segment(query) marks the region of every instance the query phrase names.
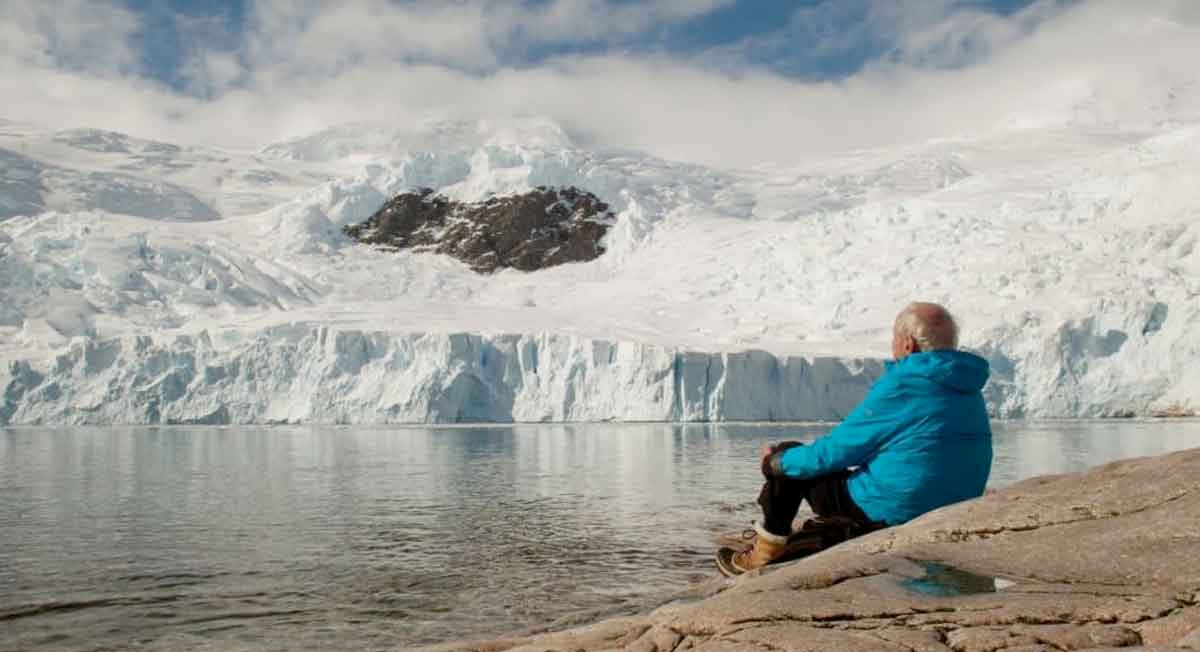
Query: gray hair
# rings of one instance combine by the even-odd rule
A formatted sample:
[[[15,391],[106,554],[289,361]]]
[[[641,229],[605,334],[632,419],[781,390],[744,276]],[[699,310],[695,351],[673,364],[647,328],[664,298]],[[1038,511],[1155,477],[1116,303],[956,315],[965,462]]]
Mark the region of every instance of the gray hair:
[[[958,327],[952,315],[943,307],[934,303],[915,302],[909,304],[898,316],[895,323],[895,330],[898,334],[912,336],[921,351],[954,350],[958,345]]]

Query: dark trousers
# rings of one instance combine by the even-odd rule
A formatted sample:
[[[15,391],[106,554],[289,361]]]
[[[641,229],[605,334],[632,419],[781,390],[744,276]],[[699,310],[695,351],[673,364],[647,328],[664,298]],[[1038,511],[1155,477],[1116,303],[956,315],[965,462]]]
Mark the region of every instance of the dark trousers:
[[[839,516],[849,518],[866,526],[870,521],[851,498],[847,489],[846,480],[850,476],[850,471],[841,471],[817,478],[801,480],[773,475],[770,470],[769,461],[765,461],[761,469],[766,479],[757,501],[763,512],[763,528],[772,534],[787,536],[792,533],[792,523],[798,512],[802,501],[807,501],[810,507],[818,516],[828,517]],[[784,442],[775,447],[776,452],[804,444],[799,442]]]

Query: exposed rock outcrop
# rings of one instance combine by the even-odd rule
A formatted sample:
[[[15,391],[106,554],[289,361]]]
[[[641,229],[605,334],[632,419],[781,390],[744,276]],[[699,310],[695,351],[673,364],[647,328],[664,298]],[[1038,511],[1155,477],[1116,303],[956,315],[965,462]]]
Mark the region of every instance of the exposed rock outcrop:
[[[428,189],[396,195],[365,222],[345,227],[345,232],[356,241],[393,248],[435,252],[450,255],[470,265],[476,272],[489,273],[501,268],[533,271],[566,263],[590,261],[604,253],[601,240],[615,219],[608,205],[591,193],[572,187],[558,189],[540,187],[532,192],[505,197],[494,197],[479,203],[457,202]]]
[[[976,500],[938,510],[901,527],[877,532],[810,558],[724,583],[715,582],[707,600],[674,602],[646,615],[607,621],[579,629],[531,638],[440,646],[439,651],[514,652],[633,650],[640,652],[702,651],[707,652],[814,651],[977,652],[1135,649],[1142,650],[1200,649],[1200,567],[1195,560],[1200,540],[1200,448],[1160,457],[1120,461],[1079,474],[1033,478]]]

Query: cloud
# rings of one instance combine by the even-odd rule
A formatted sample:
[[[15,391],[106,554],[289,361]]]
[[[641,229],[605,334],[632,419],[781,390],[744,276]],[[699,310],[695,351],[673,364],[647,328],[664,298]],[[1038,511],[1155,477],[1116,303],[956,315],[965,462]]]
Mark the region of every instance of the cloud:
[[[230,47],[194,48],[186,69],[189,82],[205,92],[183,93],[142,76],[122,43],[82,68],[77,53],[48,45],[67,42],[84,53],[95,47],[94,31],[84,29],[53,41],[35,19],[21,18],[31,50],[12,40],[0,52],[0,94],[8,99],[2,116],[59,126],[97,126],[175,141],[251,147],[350,121],[403,124],[432,117],[547,115],[599,144],[642,149],[664,157],[731,166],[810,159],[846,149],[882,146],[1004,127],[1162,119],[1200,109],[1195,61],[1200,60],[1200,6],[1188,0],[1041,2],[1007,17],[987,12],[976,4],[934,0],[943,11],[906,19],[891,12],[894,2],[861,2],[858,27],[871,35],[848,36],[831,28],[840,17],[810,13],[787,26],[813,35],[812,52],[832,52],[875,40],[880,53],[864,67],[837,81],[804,81],[753,62],[714,67],[711,57],[675,54],[665,50],[633,55],[616,46],[527,60],[513,53],[525,47],[551,47],[576,29],[580,41],[620,45],[722,7],[720,1],[616,3],[588,0],[525,4],[493,2],[422,2],[265,0],[255,5],[242,35]],[[101,3],[75,3],[82,26]],[[117,11],[123,37],[130,40],[137,27]],[[8,36],[14,21],[6,14],[0,28]],[[27,14],[39,13],[33,5],[15,5]]]
[[[509,3],[490,3],[488,12],[490,36],[494,42],[516,39],[537,44],[576,44],[617,42],[646,33],[664,25],[670,25],[708,14],[735,4],[734,0],[641,0],[617,4],[603,0],[554,0],[533,8]]]
[[[233,15],[228,10],[207,15],[173,14],[165,10],[161,28],[146,26],[141,30],[143,45],[142,59],[156,60],[160,66],[166,66],[163,60],[176,63],[173,78],[186,94],[197,97],[210,98],[219,95],[244,80],[249,72],[240,53],[240,34]],[[146,38],[146,33],[153,30],[157,38],[152,41]]]
[[[285,66],[295,73],[333,74],[364,62],[384,61],[443,65],[469,71],[488,71],[520,61],[542,49],[563,45],[577,48],[589,45],[623,43],[667,25],[679,23],[733,4],[734,0],[628,0],[618,3],[607,0],[554,0],[534,4],[504,0],[469,1],[417,0],[399,4],[390,0],[344,0],[335,4],[310,0],[257,0],[250,9],[252,26],[246,53],[256,66]]]
[[[567,45],[571,48],[624,43],[659,29],[732,5],[735,0],[626,0],[617,4],[609,0],[554,0],[532,4],[510,0],[477,0],[473,2],[434,0],[411,0],[402,4],[391,0],[344,0],[335,4],[313,0],[256,0],[249,5],[244,41],[239,47],[222,50],[191,48],[182,72],[194,94],[205,96],[224,91],[254,76],[254,81],[274,87],[288,79],[303,84],[317,79],[332,80],[341,75],[388,65],[404,71],[409,67],[439,66],[451,73],[491,74],[513,66],[527,67],[529,60]],[[229,41],[228,34],[207,39],[209,43]]]
[[[116,3],[103,0],[63,0],[52,3],[40,2],[7,2],[0,5],[0,65],[52,67],[95,74],[134,70],[138,59],[130,44],[130,38],[140,24],[134,14]]]
[[[979,7],[977,2],[942,0],[918,3],[910,1],[899,3],[872,2],[861,25],[875,34],[890,50],[885,60],[911,65],[946,68],[972,64],[1031,34],[1041,25],[1075,4],[1077,0],[1039,0],[1010,16],[1002,16]],[[943,12],[929,13],[937,5],[943,5]]]
[[[893,64],[923,68],[950,68],[976,64],[1010,44],[1031,34],[1036,28],[1075,4],[1079,0],[1037,0],[1012,14],[1003,16],[988,8],[986,0],[829,0],[795,9],[784,25],[774,31],[746,36],[740,40],[703,53],[704,62],[719,69],[737,69],[751,65],[813,79],[824,79],[852,74],[866,67]]]
[[[484,21],[485,5],[453,2],[419,2],[406,5],[396,5],[386,0],[349,0],[333,3],[280,0],[261,0],[252,6],[252,23],[247,52],[255,66],[285,67],[294,74],[331,75],[366,61],[429,62],[459,67],[477,68],[490,66],[495,60],[486,37]]]

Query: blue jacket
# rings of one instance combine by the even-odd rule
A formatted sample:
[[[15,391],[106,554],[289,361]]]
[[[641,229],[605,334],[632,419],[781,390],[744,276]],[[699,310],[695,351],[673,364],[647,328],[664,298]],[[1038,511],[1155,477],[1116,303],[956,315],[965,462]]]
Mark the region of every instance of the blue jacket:
[[[990,374],[986,359],[961,351],[933,351],[913,353],[896,362],[889,362],[883,376],[874,384],[863,401],[833,430],[810,445],[787,449],[776,461],[785,476],[808,479],[857,466],[846,482],[850,496],[870,520],[896,525],[941,506],[981,495],[989,475],[992,459],[992,435],[981,390]]]

